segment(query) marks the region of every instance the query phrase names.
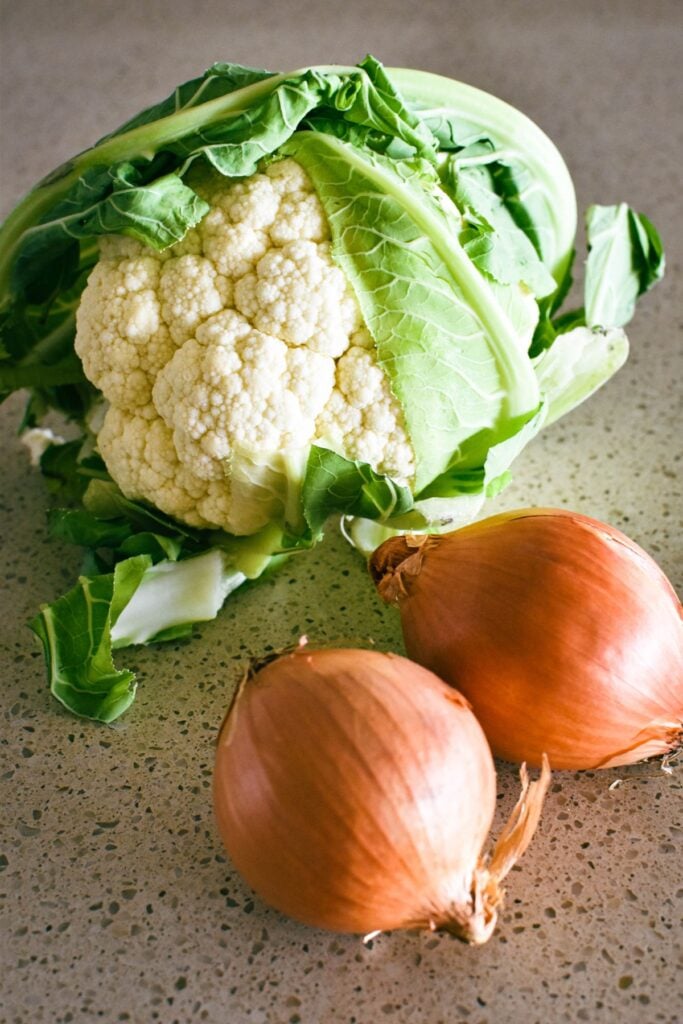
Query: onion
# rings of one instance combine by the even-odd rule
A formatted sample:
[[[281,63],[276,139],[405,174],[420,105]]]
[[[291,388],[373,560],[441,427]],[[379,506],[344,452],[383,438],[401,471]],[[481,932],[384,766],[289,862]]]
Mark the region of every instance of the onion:
[[[546,765],[539,781],[530,784],[522,770],[522,795],[488,863],[481,854],[495,809],[495,773],[489,746],[465,699],[428,671],[399,656],[359,650],[309,650],[302,647],[247,674],[222,726],[218,741],[214,779],[214,803],[219,829],[230,857],[250,886],[272,906],[307,924],[338,931],[367,933],[404,928],[444,929],[471,943],[483,943],[493,930],[501,897],[500,883],[533,836],[550,776]]]
[[[538,764],[545,752],[555,769],[583,769],[623,765],[678,749],[683,737],[683,633],[681,606],[669,582],[654,561],[621,531],[577,513],[551,509],[530,509],[504,513],[446,535],[426,537],[395,537],[381,545],[371,559],[371,572],[383,599],[399,604],[407,653],[466,695],[497,757]]]

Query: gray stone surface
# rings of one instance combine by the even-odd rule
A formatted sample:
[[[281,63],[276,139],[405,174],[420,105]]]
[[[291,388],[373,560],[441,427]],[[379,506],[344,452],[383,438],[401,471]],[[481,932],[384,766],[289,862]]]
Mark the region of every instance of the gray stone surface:
[[[675,1024],[683,1004],[681,988],[681,780],[652,765],[555,777],[536,841],[509,880],[507,903],[494,939],[482,949],[464,948],[446,935],[384,934],[370,944],[301,927],[265,907],[240,881],[222,853],[210,806],[210,777],[216,732],[245,659],[307,634],[315,641],[374,642],[400,651],[398,617],[376,600],[361,563],[333,531],[322,547],[264,583],[234,596],[218,621],[202,627],[193,643],[132,651],[128,660],[140,676],[139,698],[129,713],[109,729],[71,718],[48,696],[39,652],[24,624],[40,603],[64,590],[78,570],[78,552],[46,540],[43,488],[14,436],[22,403],[14,398],[0,410],[0,626],[2,830],[0,1020],[13,1024],[63,1024],[82,1021],[236,1024],[375,1024],[382,1021],[458,1024],[553,1024],[559,1022]],[[641,306],[631,328],[632,358],[614,381],[575,414],[546,431],[519,460],[514,482],[491,508],[538,504],[568,506],[609,521],[646,546],[680,588],[682,582],[680,457],[681,375],[680,86],[683,8],[679,3],[403,2],[320,4],[289,2],[47,2],[27,1],[2,6],[2,213],[37,177],[216,58],[281,68],[320,62],[354,62],[370,49],[388,64],[414,66],[464,79],[503,97],[537,120],[561,148],[575,180],[580,205],[624,199],[649,214],[662,231],[670,259],[667,279]],[[500,764],[498,830],[515,797],[516,769]]]

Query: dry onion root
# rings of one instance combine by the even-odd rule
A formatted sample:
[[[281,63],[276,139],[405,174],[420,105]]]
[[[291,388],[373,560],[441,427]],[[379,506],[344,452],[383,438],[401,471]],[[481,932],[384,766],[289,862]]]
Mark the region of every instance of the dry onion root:
[[[359,650],[310,650],[303,647],[247,673],[224,722],[218,740],[214,779],[214,803],[219,829],[231,859],[251,887],[270,905],[307,924],[338,931],[359,933],[416,928],[449,931],[469,943],[484,943],[493,931],[502,894],[500,882],[526,848],[536,827],[550,775],[546,764],[539,780],[530,784],[522,768],[522,794],[489,860],[482,855],[495,810],[495,771],[488,744],[466,700],[430,672],[399,656]]]
[[[618,530],[577,513],[550,509],[529,509],[500,514],[444,536],[396,537],[382,544],[372,556],[370,569],[382,598],[399,606],[407,653],[466,695],[497,757],[538,765],[546,752],[553,769],[583,769],[624,765],[679,749],[683,736],[683,627],[680,604],[668,580],[650,556]]]

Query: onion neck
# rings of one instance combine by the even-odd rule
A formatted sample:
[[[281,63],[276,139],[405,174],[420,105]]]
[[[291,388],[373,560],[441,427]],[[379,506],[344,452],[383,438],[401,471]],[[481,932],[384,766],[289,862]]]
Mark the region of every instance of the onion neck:
[[[503,899],[503,893],[496,878],[492,876],[485,866],[479,865],[474,874],[470,899],[466,904],[452,904],[440,915],[430,922],[430,928],[435,931],[444,931],[471,945],[481,945],[491,937],[497,923],[498,909]]]
[[[428,921],[431,930],[441,930],[449,932],[469,944],[481,944],[487,941],[495,928],[499,908],[503,902],[504,892],[500,884],[529,845],[538,824],[543,803],[551,778],[548,759],[544,754],[540,777],[531,783],[525,765],[521,765],[520,776],[522,789],[518,800],[496,843],[488,861],[480,860],[473,873],[469,900],[463,904],[452,903]]]
[[[397,604],[408,595],[410,587],[421,571],[426,553],[439,543],[439,537],[431,535],[408,535],[394,536],[381,545],[373,554],[369,564],[369,569],[380,596],[387,604]]]

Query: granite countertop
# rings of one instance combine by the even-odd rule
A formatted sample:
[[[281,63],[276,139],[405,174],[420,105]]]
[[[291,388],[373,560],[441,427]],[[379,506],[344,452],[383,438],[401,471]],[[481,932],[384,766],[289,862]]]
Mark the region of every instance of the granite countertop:
[[[201,627],[194,642],[128,652],[140,682],[137,702],[117,723],[107,728],[70,717],[48,694],[41,655],[25,624],[40,604],[65,590],[78,572],[78,550],[46,540],[45,493],[15,436],[22,403],[16,396],[0,409],[1,676],[3,680],[1,763],[2,784],[0,1020],[9,1024],[63,1024],[82,1021],[240,1024],[375,1024],[383,1020],[432,1024],[553,1024],[559,1022],[674,1024],[681,1006],[681,776],[651,764],[584,774],[555,773],[538,836],[508,881],[508,899],[495,935],[484,948],[466,948],[447,935],[387,933],[368,943],[303,927],[264,906],[231,870],[215,831],[210,801],[213,743],[245,659],[286,644],[304,631],[316,642],[373,642],[401,651],[398,617],[376,599],[361,562],[333,529],[324,544],[260,585],[234,595],[217,621]],[[574,178],[580,206],[626,200],[661,227],[668,254],[667,280],[643,301],[630,328],[633,352],[627,365],[601,393],[534,441],[517,463],[514,482],[490,508],[538,504],[571,507],[621,527],[655,556],[679,590],[683,583],[680,426],[680,83],[683,6],[672,2],[540,3],[436,0],[333,4],[199,1],[188,3],[28,0],[2,8],[2,214],[27,186],[64,159],[217,58],[276,68],[359,60],[368,49],[389,65],[413,66],[463,79],[511,101],[538,122],[560,146]],[[497,831],[517,793],[516,768],[500,763]]]

